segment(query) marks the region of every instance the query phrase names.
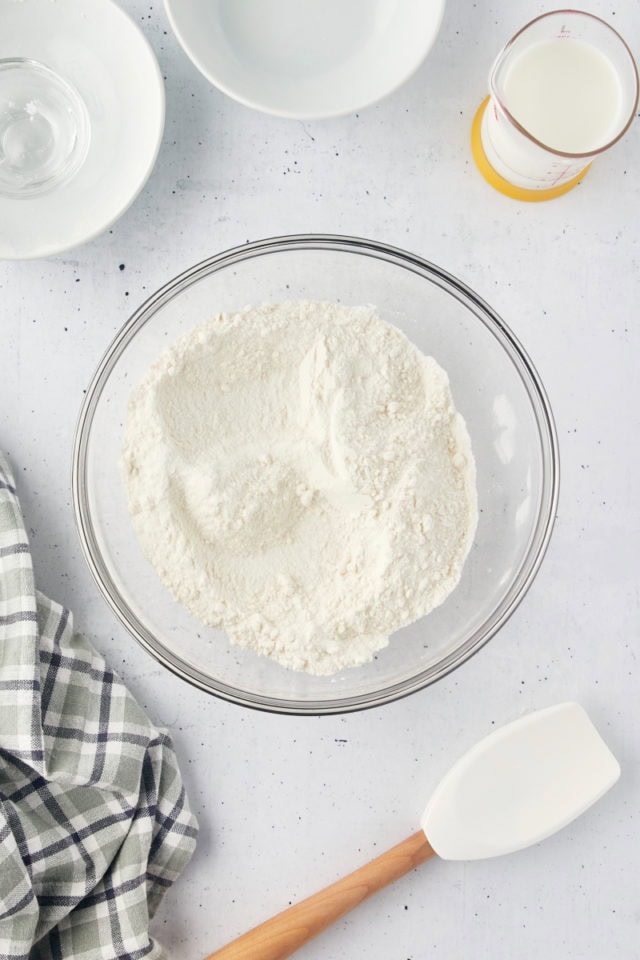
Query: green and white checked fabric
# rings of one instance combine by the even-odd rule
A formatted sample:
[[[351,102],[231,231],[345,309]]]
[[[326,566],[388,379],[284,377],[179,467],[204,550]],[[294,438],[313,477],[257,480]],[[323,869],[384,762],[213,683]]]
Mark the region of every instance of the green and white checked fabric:
[[[162,948],[149,937],[149,922],[164,892],[180,874],[195,848],[197,824],[189,808],[173,748],[167,734],[154,728],[142,709],[88,641],[74,631],[71,613],[35,590],[30,551],[11,469],[0,453],[0,959],[5,960],[106,960],[162,957]]]

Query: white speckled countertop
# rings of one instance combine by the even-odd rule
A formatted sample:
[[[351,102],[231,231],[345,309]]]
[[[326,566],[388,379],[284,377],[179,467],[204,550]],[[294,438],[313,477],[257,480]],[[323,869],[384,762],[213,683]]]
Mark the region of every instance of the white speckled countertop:
[[[640,924],[638,905],[640,704],[638,693],[640,634],[637,477],[640,470],[638,356],[640,352],[640,122],[594,166],[581,185],[561,199],[539,204],[516,203],[493,191],[477,173],[470,155],[469,132],[494,54],[515,30],[546,7],[522,0],[506,4],[450,0],[440,35],[426,63],[404,87],[378,105],[342,119],[304,123],[268,117],[235,103],[203,80],[178,46],[158,0],[121,0],[150,38],[166,81],[167,124],[160,156],[149,183],[127,214],[108,233],[70,253],[38,261],[0,263],[0,441],[15,466],[41,589],[73,609],[77,624],[109,659],[153,717],[172,732],[201,829],[198,852],[155,918],[154,931],[175,958],[197,960],[269,915],[333,880],[413,832],[432,788],[454,759],[485,732],[525,711],[574,697],[586,707],[622,764],[622,780],[591,812],[543,844],[507,858],[469,864],[432,862],[379,895],[299,953],[300,960],[415,960],[466,957],[508,960],[637,959]],[[522,605],[496,638],[454,674],[416,695],[381,709],[341,717],[297,718],[261,714],[215,700],[170,675],[131,640],[102,600],[81,555],[70,503],[70,462],[76,415],[95,365],[118,328],[149,293],[192,263],[247,240],[289,233],[325,231],[373,238],[412,250],[460,277],[490,303],[523,341],[546,385],[557,418],[563,478],[557,524],[544,565]],[[585,7],[615,25],[640,56],[640,5],[592,1]]]

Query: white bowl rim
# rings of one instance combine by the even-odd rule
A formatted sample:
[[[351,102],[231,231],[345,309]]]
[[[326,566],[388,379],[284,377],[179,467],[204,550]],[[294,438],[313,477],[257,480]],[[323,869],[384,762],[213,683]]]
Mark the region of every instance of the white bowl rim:
[[[347,115],[369,107],[395,92],[410,79],[423,63],[435,42],[441,27],[446,7],[446,0],[430,0],[438,5],[431,34],[425,35],[425,41],[418,55],[412,60],[407,61],[404,70],[400,71],[394,83],[383,90],[363,100],[345,100],[335,106],[322,109],[298,110],[287,109],[275,103],[246,96],[225,81],[224,77],[195,53],[175,11],[176,0],[164,0],[165,11],[171,27],[181,47],[191,62],[206,79],[223,93],[243,105],[270,115],[285,119],[306,120],[329,119]]]
[[[64,253],[92,241],[106,232],[130,209],[145,187],[155,167],[163,140],[166,115],[166,98],[163,76],[156,55],[148,38],[130,13],[123,9],[117,0],[92,0],[93,4],[99,1],[122,25],[136,40],[145,51],[149,72],[149,80],[154,82],[158,109],[156,126],[153,139],[149,140],[146,166],[127,196],[118,206],[114,206],[109,213],[84,231],[81,236],[71,239],[40,241],[28,250],[15,248],[9,241],[4,247],[0,238],[0,259],[9,261],[18,260],[33,260]],[[87,200],[86,192],[77,189],[77,183],[75,178],[65,185],[65,207],[77,222],[77,209],[82,209]],[[0,213],[10,205],[17,210],[31,214],[35,220],[42,215],[39,202],[40,197],[14,199],[0,198]],[[57,14],[68,14],[61,3]]]

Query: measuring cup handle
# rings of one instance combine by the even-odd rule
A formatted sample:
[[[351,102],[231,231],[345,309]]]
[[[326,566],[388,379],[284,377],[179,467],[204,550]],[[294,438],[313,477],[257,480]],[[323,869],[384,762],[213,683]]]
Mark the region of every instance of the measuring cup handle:
[[[435,855],[424,833],[420,830],[367,864],[340,880],[261,924],[228,945],[208,956],[205,960],[283,960],[373,894]]]

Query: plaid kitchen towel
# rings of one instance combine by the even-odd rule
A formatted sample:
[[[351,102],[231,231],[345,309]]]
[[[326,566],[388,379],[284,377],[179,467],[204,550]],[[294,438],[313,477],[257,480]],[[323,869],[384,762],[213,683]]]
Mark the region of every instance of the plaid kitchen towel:
[[[29,547],[12,474],[6,459],[0,453],[0,957],[4,959],[102,960],[162,957],[162,948],[149,937],[149,922],[164,892],[181,872],[195,848],[197,825],[188,805],[173,749],[167,734],[154,728],[141,708],[87,640],[74,631],[70,612],[36,592]]]

